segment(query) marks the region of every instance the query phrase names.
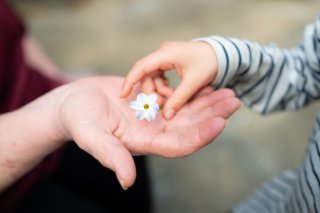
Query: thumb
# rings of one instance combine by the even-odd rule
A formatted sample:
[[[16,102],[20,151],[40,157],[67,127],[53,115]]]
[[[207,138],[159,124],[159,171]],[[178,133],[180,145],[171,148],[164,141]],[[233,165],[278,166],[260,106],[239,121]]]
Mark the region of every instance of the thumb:
[[[107,166],[108,167],[114,171],[120,184],[124,190],[125,190],[131,186],[132,186],[135,180],[136,176],[136,171],[135,164],[133,158],[131,154],[117,138],[111,135],[106,135],[104,143],[107,144],[105,150],[107,152],[105,158],[105,162]]]
[[[110,135],[102,130],[100,131],[86,131],[86,141],[80,145],[80,147],[87,152],[97,159],[102,165],[114,171],[120,184],[124,190],[132,186],[136,178],[136,170],[134,161],[132,155],[118,139],[112,135]]]
[[[181,82],[175,90],[172,95],[167,101],[164,107],[164,111],[163,111],[165,119],[171,119],[179,109],[181,109],[188,101],[202,86],[202,85],[201,81],[198,81],[194,79],[189,78],[185,77],[187,78],[183,78]]]

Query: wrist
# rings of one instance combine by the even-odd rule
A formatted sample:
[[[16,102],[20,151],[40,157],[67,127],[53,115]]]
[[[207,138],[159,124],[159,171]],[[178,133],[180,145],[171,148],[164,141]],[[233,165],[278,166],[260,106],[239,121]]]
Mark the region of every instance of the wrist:
[[[224,79],[223,78],[224,74],[223,70],[225,70],[226,60],[224,56],[222,46],[215,40],[209,38],[211,37],[206,37],[202,38],[198,38],[193,40],[194,41],[202,43],[206,45],[208,50],[210,48],[208,56],[211,58],[207,59],[214,62],[211,66],[211,71],[212,79],[211,83],[216,87],[221,87],[221,84]]]
[[[35,130],[27,130],[27,134],[29,134],[24,137],[28,137],[28,135],[33,138],[35,142],[37,141],[40,146],[51,147],[51,150],[47,150],[50,152],[53,149],[57,148],[70,139],[67,133],[61,120],[60,109],[64,99],[67,95],[66,91],[65,86],[60,86],[26,105],[15,112],[20,116],[25,118],[25,123],[30,125]]]
[[[207,70],[206,76],[208,76],[208,82],[206,83],[212,83],[217,78],[218,72],[218,58],[215,50],[210,44],[205,41],[198,41],[202,51],[201,57],[206,69],[203,70]]]

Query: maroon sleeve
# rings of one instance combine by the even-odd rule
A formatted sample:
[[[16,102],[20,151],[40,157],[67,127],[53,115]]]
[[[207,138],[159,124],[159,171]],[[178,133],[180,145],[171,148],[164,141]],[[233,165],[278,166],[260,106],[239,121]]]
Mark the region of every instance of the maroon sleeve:
[[[59,85],[59,83],[45,77],[39,73],[27,66],[24,60],[22,48],[22,38],[25,33],[25,29],[23,24],[17,17],[9,7],[4,0],[0,0],[0,74],[0,113],[2,113],[16,109]]]
[[[41,95],[58,86],[60,83],[47,78],[42,75],[38,72],[32,69],[26,65],[23,55],[22,46],[22,39],[25,33],[25,27],[18,17],[10,8],[5,0],[0,0],[0,114],[3,113],[14,110],[31,101]],[[62,151],[62,149],[50,155],[46,159],[30,172],[5,191],[0,194],[0,212],[13,212],[14,208],[23,197],[38,182],[49,175],[57,168]]]

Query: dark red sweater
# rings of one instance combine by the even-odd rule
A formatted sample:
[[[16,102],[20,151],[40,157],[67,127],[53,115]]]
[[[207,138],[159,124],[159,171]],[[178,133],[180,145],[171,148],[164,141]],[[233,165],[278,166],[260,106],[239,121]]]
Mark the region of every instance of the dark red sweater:
[[[15,13],[10,8],[5,0],[0,0],[0,113],[3,113],[14,110],[29,102],[59,85],[59,83],[45,77],[38,72],[27,66],[24,60],[22,48],[22,39],[26,30],[23,24]],[[43,178],[47,176],[54,171],[58,164],[62,149],[45,158],[43,162],[5,191],[0,194],[0,212],[14,212],[14,209],[26,193],[38,182]]]

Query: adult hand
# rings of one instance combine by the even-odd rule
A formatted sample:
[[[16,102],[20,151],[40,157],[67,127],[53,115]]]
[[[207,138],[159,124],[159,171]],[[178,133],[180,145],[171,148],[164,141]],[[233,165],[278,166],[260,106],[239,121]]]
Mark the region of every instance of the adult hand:
[[[167,121],[159,113],[153,122],[135,119],[135,111],[129,108],[129,102],[136,99],[140,87],[135,87],[133,94],[126,99],[118,97],[124,79],[119,77],[90,77],[73,82],[60,87],[44,95],[15,111],[0,115],[0,132],[2,139],[0,146],[0,174],[0,192],[40,162],[44,157],[63,145],[66,141],[74,140],[77,145],[97,159],[104,166],[114,171],[122,187],[126,189],[134,183],[136,175],[135,165],[132,156],[149,154],[167,157],[182,157],[190,154],[208,144],[223,131],[227,118],[239,108],[239,102],[232,91],[226,89],[213,92],[210,88],[205,89],[181,109],[173,119]]]
[[[135,100],[139,90],[137,86],[127,100],[120,98],[118,96],[123,83],[123,79],[118,77],[96,77],[82,80],[72,85],[74,87],[62,104],[61,113],[63,123],[70,137],[83,149],[91,154],[105,166],[113,170],[116,174],[123,188],[131,186],[134,182],[136,174],[133,160],[130,154],[137,155],[148,154],[157,155],[165,157],[182,157],[190,154],[208,144],[222,132],[225,126],[227,118],[239,108],[239,101],[234,97],[234,93],[230,90],[225,89],[213,92],[207,88],[191,102],[185,105],[176,115],[172,120],[166,120],[159,113],[153,122],[149,122],[145,120],[139,120],[135,118],[135,111],[128,107],[130,101]]]

